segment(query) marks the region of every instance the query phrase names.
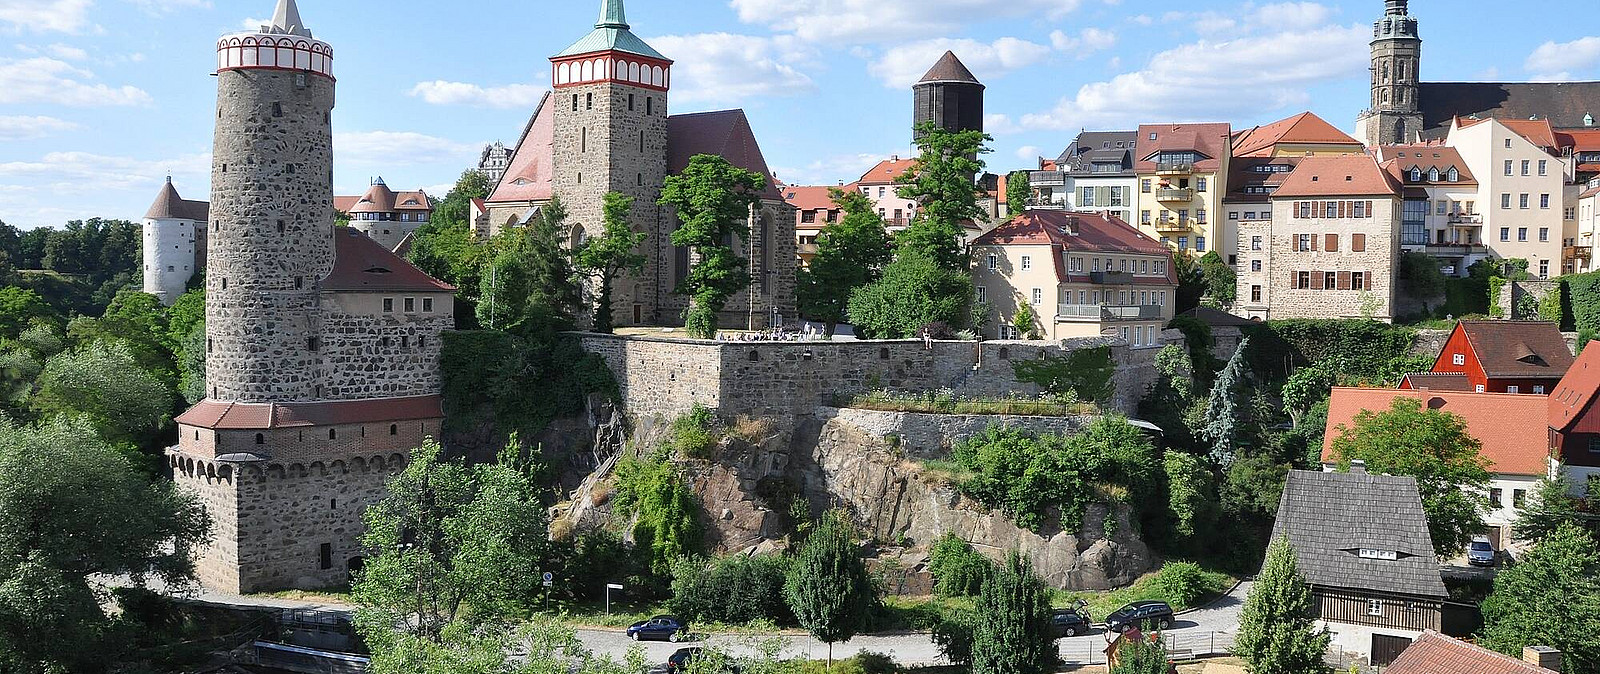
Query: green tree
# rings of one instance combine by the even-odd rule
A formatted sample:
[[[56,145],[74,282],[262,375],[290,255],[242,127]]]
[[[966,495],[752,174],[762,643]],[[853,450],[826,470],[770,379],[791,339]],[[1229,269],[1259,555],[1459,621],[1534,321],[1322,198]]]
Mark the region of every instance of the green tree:
[[[1174,276],[1177,281],[1174,310],[1176,314],[1182,314],[1199,306],[1207,290],[1207,285],[1203,270],[1195,257],[1189,251],[1178,251],[1172,254]]]
[[[629,459],[618,462],[616,470],[616,493],[613,498],[613,512],[624,518],[636,516],[632,532],[636,548],[648,552],[649,570],[658,578],[670,577],[673,565],[681,558],[698,552],[701,546],[702,530],[699,519],[700,508],[680,469],[663,454],[643,459]]]
[[[1032,563],[1014,550],[991,579],[985,583],[975,606],[977,616],[972,645],[972,670],[974,674],[1041,674],[1053,671],[1058,661],[1058,653],[1051,633],[1050,592],[1034,573]]]
[[[1482,606],[1484,621],[1479,643],[1487,648],[1518,657],[1525,646],[1548,646],[1562,651],[1566,671],[1576,674],[1594,674],[1600,671],[1600,551],[1594,538],[1578,526],[1564,523],[1549,534],[1519,560],[1499,572],[1493,583],[1493,590]]]
[[[470,220],[471,199],[487,197],[491,188],[486,175],[479,171],[470,170],[463,173],[443,200],[437,202],[428,222],[416,230],[408,257],[411,262],[430,275],[462,289],[465,299],[476,300],[481,276],[493,252],[489,247],[475,238]]]
[[[674,209],[680,225],[671,235],[672,245],[689,248],[699,259],[679,285],[677,292],[691,297],[691,304],[685,315],[685,328],[691,336],[710,339],[716,336],[719,316],[729,297],[751,284],[747,261],[732,248],[735,236],[748,242],[750,209],[759,201],[759,195],[766,186],[766,179],[760,174],[736,167],[721,156],[702,154],[691,158],[688,166],[680,174],[667,177],[658,204]]]
[[[1163,461],[1168,487],[1168,507],[1173,533],[1180,539],[1187,539],[1194,536],[1198,531],[1207,531],[1216,514],[1215,507],[1214,481],[1211,474],[1196,456],[1181,452],[1167,452]]]
[[[1244,412],[1241,408],[1241,398],[1244,394],[1249,375],[1246,357],[1250,340],[1247,335],[1241,342],[1226,366],[1216,379],[1209,395],[1206,407],[1207,423],[1198,433],[1210,443],[1210,457],[1216,463],[1225,467],[1232,463],[1240,448],[1241,428]]]
[[[60,414],[85,416],[100,436],[114,443],[142,443],[167,423],[174,404],[172,393],[165,384],[140,366],[125,342],[102,341],[56,355],[46,362],[38,381],[38,390],[31,405],[44,417]]]
[[[1028,203],[1032,196],[1030,180],[1031,176],[1030,172],[1026,170],[1017,170],[1008,174],[1006,181],[1007,203],[1009,213],[1013,215],[1019,214],[1027,210]]]
[[[1298,429],[1302,419],[1318,403],[1328,399],[1332,389],[1337,383],[1337,378],[1330,368],[1318,364],[1296,370],[1283,385],[1280,391],[1285,411],[1289,414],[1294,424]]]
[[[815,638],[829,645],[828,663],[831,669],[833,643],[846,641],[862,631],[878,602],[878,590],[862,559],[854,527],[843,511],[835,510],[827,513],[815,524],[789,571],[785,589],[786,598],[798,621]]]
[[[1287,539],[1281,539],[1270,545],[1265,563],[1243,607],[1235,649],[1235,653],[1245,660],[1252,674],[1321,674],[1327,670],[1324,658],[1332,637],[1326,630],[1316,630],[1313,618],[1314,602],[1310,588],[1299,570],[1294,550]]]
[[[1489,462],[1481,456],[1481,443],[1469,433],[1466,421],[1458,415],[1439,409],[1424,409],[1419,399],[1396,398],[1387,411],[1364,410],[1355,417],[1353,427],[1339,426],[1332,444],[1333,454],[1342,469],[1347,471],[1352,460],[1364,460],[1369,471],[1393,475],[1409,476],[1416,479],[1436,552],[1442,556],[1450,556],[1461,550],[1482,527],[1482,518],[1487,509],[1487,501],[1478,494],[1486,493],[1490,477]]]
[[[175,588],[192,582],[192,554],[209,530],[210,520],[197,497],[177,490],[169,479],[150,480],[103,440],[81,419],[57,418],[37,427],[20,427],[0,419],[0,531],[0,672],[103,672],[128,659],[127,650],[135,636],[149,630],[120,604],[126,595],[106,589],[105,577],[128,577],[140,586],[152,578]]]
[[[808,266],[797,270],[797,297],[801,314],[824,323],[826,336],[832,336],[838,323],[845,319],[851,295],[855,290],[876,281],[891,257],[891,243],[882,217],[874,211],[873,202],[860,192],[831,189],[830,194],[844,216],[838,221],[827,225],[820,231],[817,241],[817,252]]]
[[[977,202],[986,196],[973,179],[984,170],[984,163],[977,157],[992,151],[986,146],[993,138],[979,131],[951,131],[939,128],[930,123],[924,123],[915,128],[919,157],[911,168],[898,179],[902,185],[897,192],[900,197],[918,202],[919,209],[911,225],[895,238],[899,249],[919,249],[943,270],[966,273],[968,269],[967,257],[962,243],[965,223],[981,221],[986,215]]]
[[[366,511],[362,547],[369,555],[351,590],[359,606],[356,623],[363,637],[375,646],[375,658],[393,641],[389,634],[396,629],[436,645],[444,643],[448,631],[458,624],[469,630],[521,612],[542,593],[538,579],[551,560],[545,506],[540,502],[529,462],[518,460],[519,448],[514,438],[495,463],[470,466],[460,461],[444,460],[440,446],[430,439],[413,452],[412,460],[400,474],[390,479],[383,499]]]
[[[1147,639],[1124,642],[1117,652],[1118,658],[1116,665],[1109,670],[1109,674],[1167,674],[1170,670],[1164,646],[1158,642],[1153,642]]]
[[[943,269],[933,258],[916,249],[902,247],[893,262],[888,265],[877,282],[854,289],[850,297],[847,314],[861,336],[876,339],[905,339],[917,337],[924,326],[939,323],[955,328],[965,324],[974,293],[970,274]]]
[[[1225,262],[1220,253],[1214,250],[1201,257],[1199,261],[1199,267],[1205,286],[1205,296],[1222,305],[1231,305],[1236,299],[1237,278],[1234,269]]]
[[[1044,391],[1059,395],[1072,395],[1083,401],[1102,403],[1110,401],[1115,393],[1114,377],[1117,366],[1111,355],[1110,346],[1077,349],[1060,358],[1050,357],[1013,361],[1013,372],[1018,381],[1036,384]]]
[[[1031,303],[1025,298],[1018,298],[1017,308],[1013,317],[1013,324],[1019,328],[1027,339],[1036,340],[1041,339],[1041,334],[1037,324],[1038,320]]]
[[[994,565],[990,560],[974,550],[970,544],[953,533],[948,531],[937,539],[930,552],[928,569],[934,580],[937,594],[943,597],[969,597],[977,595],[986,581],[994,573]]]
[[[55,311],[37,292],[14,286],[0,287],[0,339],[14,338],[36,321],[51,319],[57,315]]]
[[[1513,524],[1516,539],[1535,542],[1544,540],[1562,526],[1572,524],[1588,529],[1592,535],[1600,535],[1600,519],[1581,511],[1581,500],[1572,496],[1570,492],[1571,485],[1564,473],[1565,466],[1560,466],[1555,472],[1557,477],[1541,479],[1531,493],[1516,510],[1516,518]]]
[[[525,228],[512,228],[501,232],[490,244],[493,255],[483,276],[477,311],[479,323],[493,328],[528,334],[539,334],[571,329],[581,304],[580,291],[571,253],[564,246],[566,210],[558,196],[540,207],[537,217]]]
[[[577,251],[575,257],[578,268],[599,282],[600,294],[595,305],[592,328],[594,332],[610,334],[613,330],[612,290],[614,281],[624,273],[639,274],[643,269],[647,257],[640,252],[640,247],[647,237],[646,233],[633,231],[627,222],[634,199],[617,192],[609,192],[604,197],[603,211],[604,229],[601,237],[584,242]]]

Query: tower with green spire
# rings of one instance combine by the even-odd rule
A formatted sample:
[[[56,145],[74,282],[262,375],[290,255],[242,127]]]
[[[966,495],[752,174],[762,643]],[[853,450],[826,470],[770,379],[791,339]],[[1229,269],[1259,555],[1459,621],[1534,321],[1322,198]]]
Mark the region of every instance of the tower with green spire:
[[[627,22],[623,0],[602,0],[599,17],[592,31],[551,58],[554,114],[553,154],[554,190],[567,208],[572,246],[603,232],[602,205],[604,194],[615,191],[633,197],[632,221],[635,230],[657,234],[662,220],[656,203],[667,172],[667,104],[672,62],[633,34]],[[615,325],[632,325],[659,320],[655,289],[660,256],[651,249],[640,283],[618,283],[614,289]]]

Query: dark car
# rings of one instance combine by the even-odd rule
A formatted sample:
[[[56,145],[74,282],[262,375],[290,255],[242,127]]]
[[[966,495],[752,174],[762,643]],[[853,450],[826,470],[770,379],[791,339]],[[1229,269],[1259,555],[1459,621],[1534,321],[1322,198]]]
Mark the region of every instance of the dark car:
[[[1126,605],[1106,617],[1106,629],[1110,632],[1124,632],[1135,627],[1143,628],[1147,625],[1154,629],[1165,629],[1171,626],[1175,619],[1173,609],[1164,601],[1137,601]]]
[[[679,674],[687,670],[690,666],[706,657],[705,653],[701,647],[689,647],[678,649],[668,659],[663,670],[667,674]],[[718,668],[727,674],[740,674],[740,667],[723,657],[724,663]]]
[[[1052,637],[1057,638],[1074,636],[1088,633],[1090,629],[1090,621],[1087,615],[1076,609],[1053,609],[1051,619]]]
[[[627,628],[626,635],[636,641],[651,639],[663,640],[677,642],[686,635],[687,627],[674,616],[655,616],[648,620],[636,623]]]
[[[1467,552],[1467,560],[1470,565],[1491,567],[1495,565],[1498,555],[1491,543],[1485,538],[1476,538],[1471,543]]]

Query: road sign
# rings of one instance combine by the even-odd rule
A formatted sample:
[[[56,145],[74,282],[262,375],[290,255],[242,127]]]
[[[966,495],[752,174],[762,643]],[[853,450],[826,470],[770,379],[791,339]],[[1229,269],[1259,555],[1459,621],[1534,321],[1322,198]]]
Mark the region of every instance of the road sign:
[[[623,585],[617,584],[607,584],[607,588],[610,589],[619,590],[624,589]]]
[[[542,575],[542,582],[545,587],[549,587],[553,585],[553,579],[554,577],[552,572],[544,572]]]

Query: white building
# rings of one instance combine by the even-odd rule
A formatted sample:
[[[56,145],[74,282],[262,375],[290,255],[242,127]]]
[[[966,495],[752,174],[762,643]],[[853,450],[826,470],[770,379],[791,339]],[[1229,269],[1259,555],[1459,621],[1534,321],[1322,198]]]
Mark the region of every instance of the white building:
[[[170,305],[185,292],[188,283],[195,273],[204,267],[206,231],[209,209],[209,202],[182,200],[169,177],[143,220],[143,291],[158,297],[164,305]]]
[[[1036,195],[1030,208],[1050,208],[1082,212],[1102,213],[1126,222],[1132,222],[1137,185],[1137,175],[1134,170],[1137,133],[1133,131],[1085,132],[1080,133],[1049,169],[1031,172],[1029,183]]]
[[[1518,258],[1528,260],[1528,272],[1540,279],[1560,275],[1564,229],[1563,198],[1569,172],[1569,160],[1563,156],[1549,120],[1457,119],[1452,122],[1445,144],[1456,149],[1479,182],[1477,202],[1483,221],[1482,237],[1492,257],[1503,259]]]
[[[1489,257],[1491,252],[1486,242],[1479,181],[1456,148],[1435,144],[1381,146],[1374,151],[1385,169],[1403,188],[1403,202],[1401,222],[1401,245],[1404,250],[1424,253],[1440,260],[1446,274],[1464,277],[1471,264]]]

